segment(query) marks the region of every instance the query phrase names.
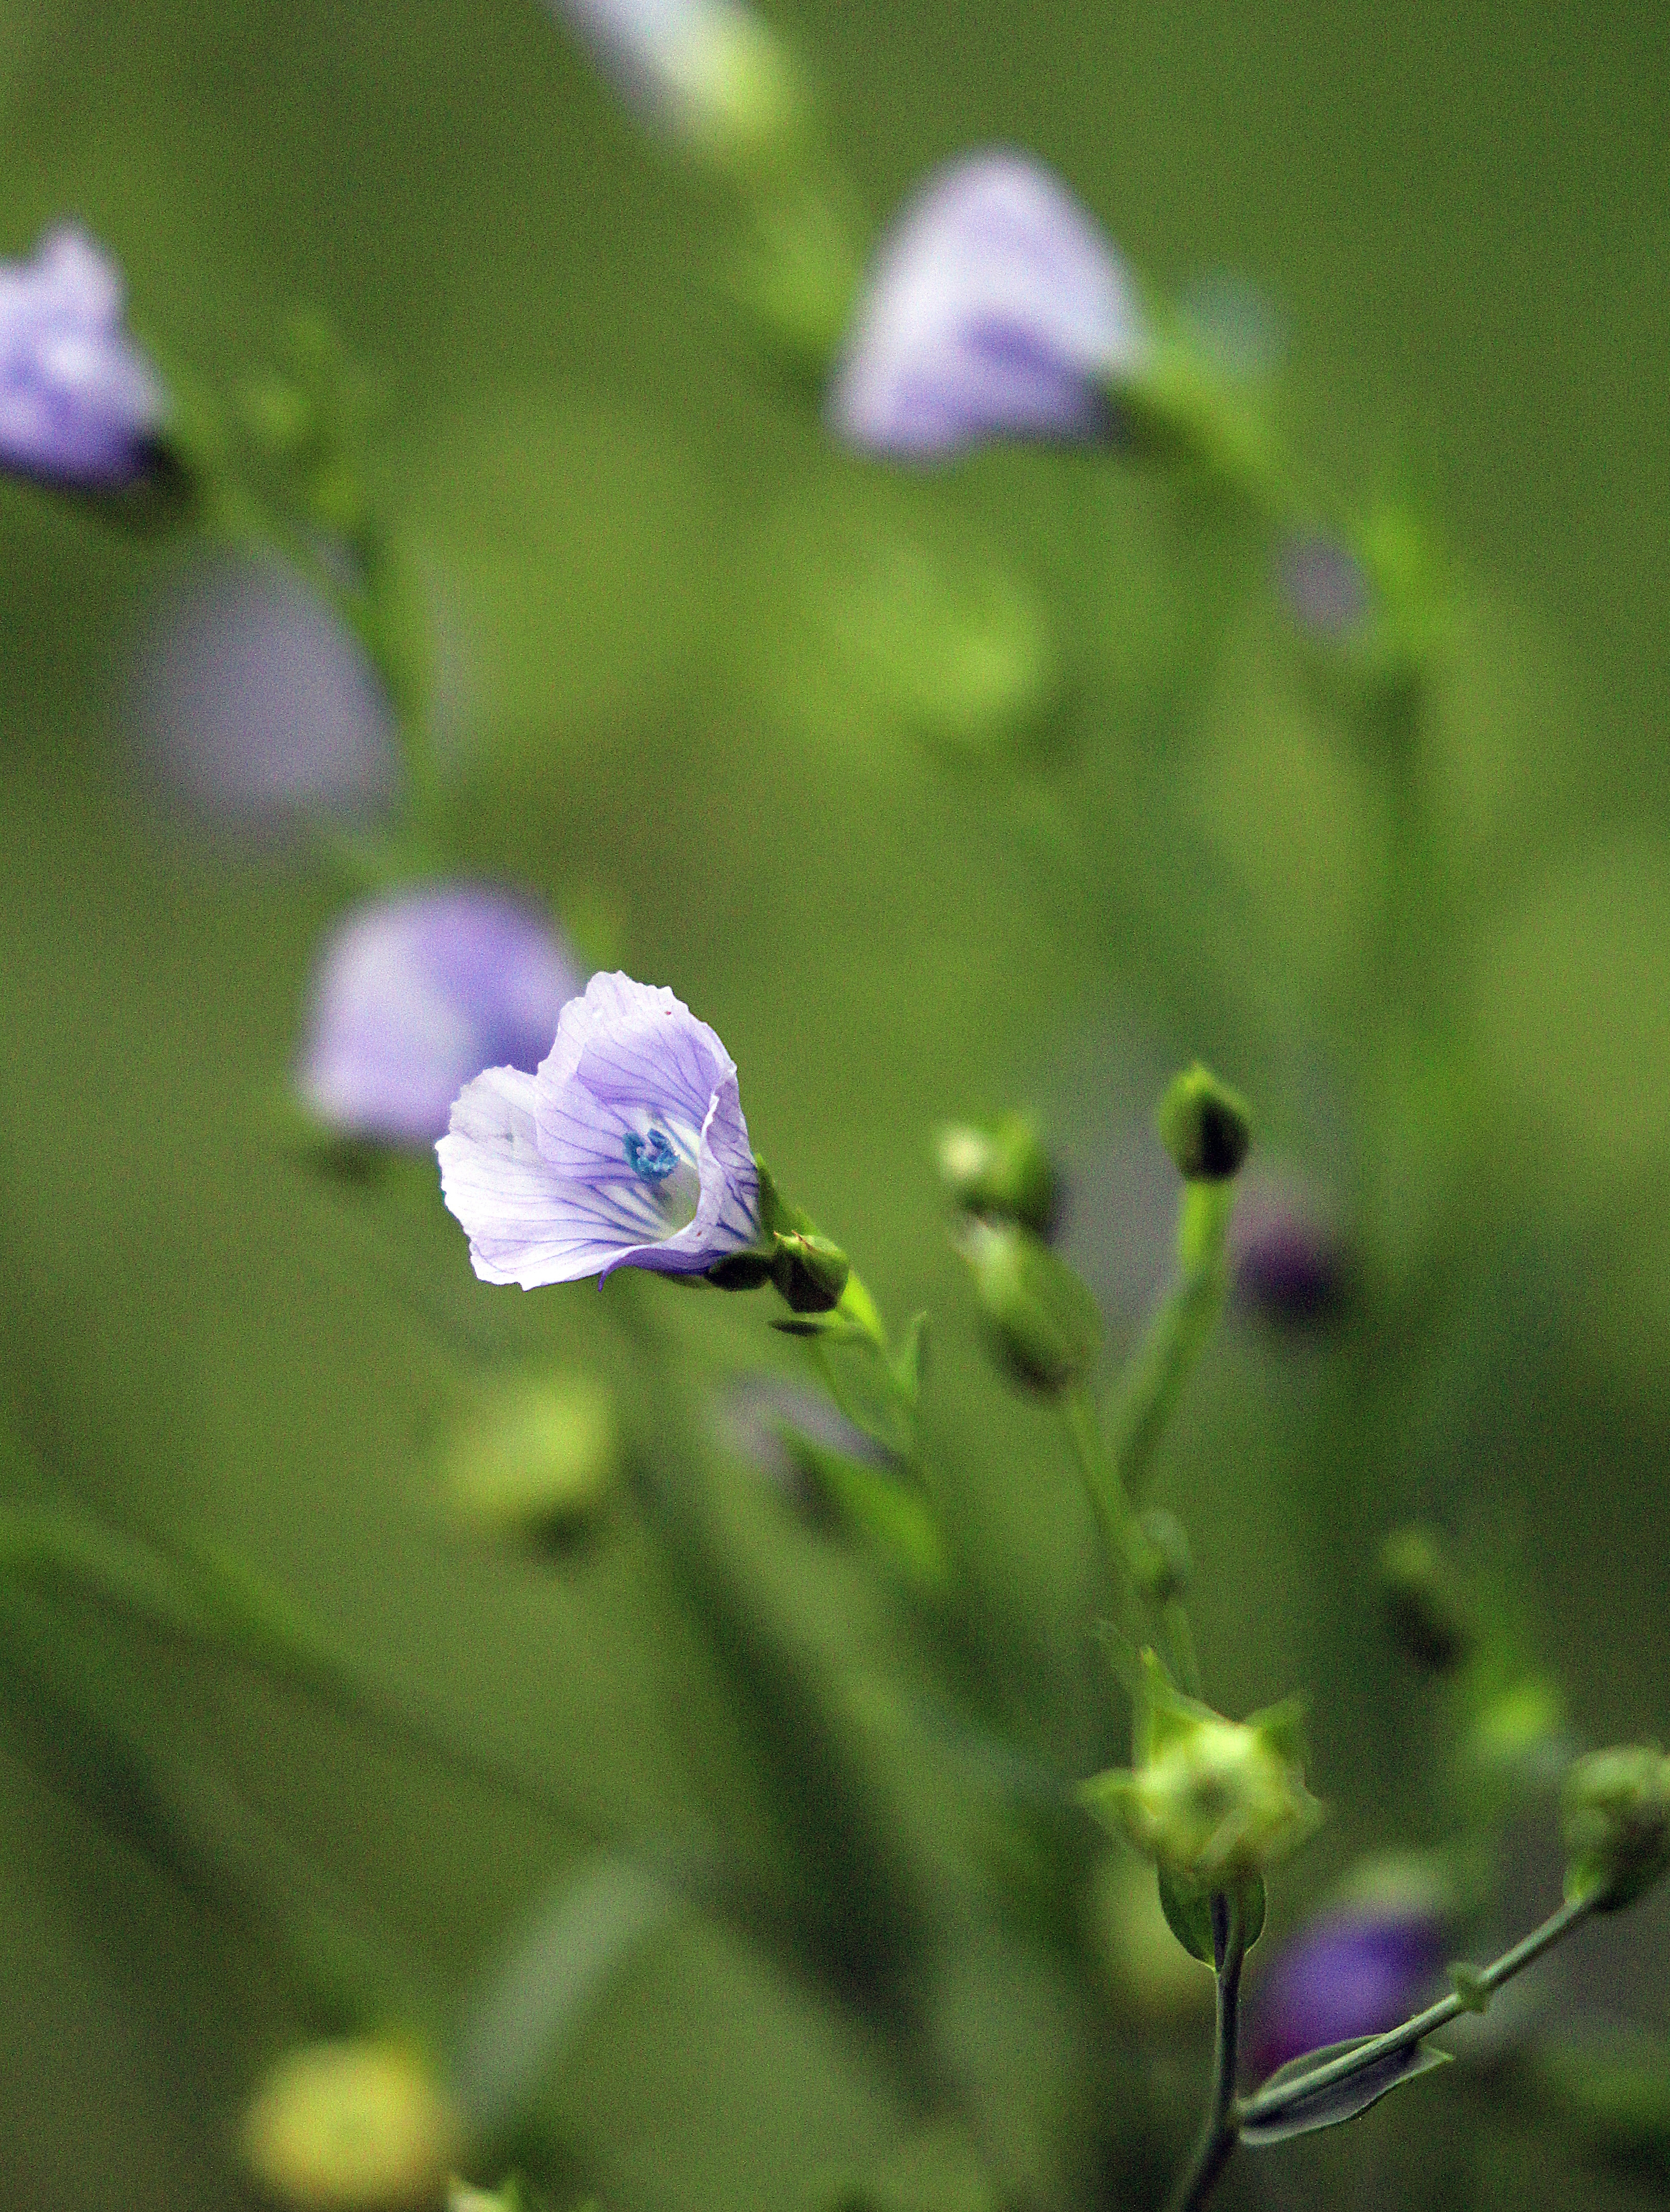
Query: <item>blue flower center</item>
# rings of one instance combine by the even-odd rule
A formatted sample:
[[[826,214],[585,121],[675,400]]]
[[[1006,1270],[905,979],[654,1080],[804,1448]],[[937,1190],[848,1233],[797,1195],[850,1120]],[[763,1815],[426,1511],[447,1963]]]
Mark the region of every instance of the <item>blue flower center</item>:
[[[624,1133],[623,1146],[625,1158],[635,1175],[654,1184],[664,1183],[679,1164],[677,1154],[670,1139],[661,1129],[652,1127],[644,1136],[630,1131]]]

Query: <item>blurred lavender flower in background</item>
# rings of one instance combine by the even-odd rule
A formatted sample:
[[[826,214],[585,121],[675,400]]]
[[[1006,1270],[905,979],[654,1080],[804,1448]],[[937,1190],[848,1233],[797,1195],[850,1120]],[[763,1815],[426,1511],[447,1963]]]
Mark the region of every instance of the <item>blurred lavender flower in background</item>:
[[[293,574],[275,560],[234,557],[193,567],[168,586],[151,613],[132,682],[131,709],[143,755],[159,781],[206,819],[259,832],[315,820],[364,821],[392,803],[398,775],[392,714],[375,672],[359,643]]]
[[[361,905],[338,925],[322,949],[313,981],[298,1077],[301,1096],[320,1120],[345,1133],[401,1146],[428,1146],[445,1132],[453,1100],[469,1079],[489,1066],[531,1071],[548,1050],[563,1007],[584,987],[568,954],[535,910],[505,892],[483,886],[450,885],[411,890]]]
[[[868,279],[829,400],[829,421],[839,436],[859,447],[904,456],[940,456],[987,437],[1091,438],[1107,425],[1106,386],[1139,368],[1147,353],[1147,332],[1128,273],[1090,220],[1049,173],[1020,155],[999,152],[964,158],[932,178],[890,234]]]
[[[32,261],[0,265],[0,466],[48,483],[86,490],[118,490],[145,472],[167,414],[167,399],[158,379],[123,328],[124,288],[119,272],[86,234],[71,225],[46,233]]]
[[[740,0],[547,0],[553,12],[568,18],[633,104],[685,141],[715,153],[766,144],[794,125],[801,103],[788,58],[768,25]]]
[[[465,1088],[452,1110],[450,1132],[438,1145],[445,1200],[469,1234],[471,1263],[482,1280],[529,1288],[608,1273],[624,1264],[672,1273],[698,1273],[760,1238],[759,1188],[733,1064],[717,1036],[666,988],[646,986],[618,973],[593,975],[585,994],[563,1008],[554,1048],[535,1076],[492,1066]]]
[[[1369,586],[1363,568],[1352,552],[1336,538],[1314,532],[1290,539],[1278,556],[1278,589],[1292,618],[1300,629],[1324,642],[1338,642],[1362,629],[1369,612]]]
[[[1339,1305],[1347,1286],[1347,1255],[1331,1212],[1312,1184],[1292,1170],[1256,1165],[1242,1179],[1229,1232],[1229,1255],[1234,1290],[1239,1304],[1278,1322],[1302,1322],[1319,1319]]]
[[[1248,2051],[1254,2078],[1260,2079],[1309,2050],[1395,2027],[1426,1998],[1449,1953],[1449,1898],[1440,1881],[1389,1875],[1383,1881],[1370,1878],[1351,1895],[1315,1916],[1281,1950],[1253,1994]]]

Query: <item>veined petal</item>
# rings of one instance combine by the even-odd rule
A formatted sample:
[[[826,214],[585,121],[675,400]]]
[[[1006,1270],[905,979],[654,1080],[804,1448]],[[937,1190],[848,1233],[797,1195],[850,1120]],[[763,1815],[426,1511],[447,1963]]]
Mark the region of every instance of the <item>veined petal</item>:
[[[470,1233],[472,1263],[483,1279],[532,1286],[635,1265],[667,1273],[699,1273],[756,1239],[760,1228],[757,1181],[734,1066],[717,1036],[670,992],[617,974],[594,975],[585,994],[563,1006],[555,1046],[532,1079],[495,1069],[471,1084],[453,1107],[451,1131],[439,1146],[446,1202]]]
[[[469,1235],[471,1264],[481,1280],[530,1288],[593,1274],[613,1256],[618,1243],[599,1243],[595,1224],[576,1208],[574,1189],[553,1175],[540,1156],[536,1133],[536,1078],[513,1068],[490,1068],[468,1085],[453,1106],[450,1132],[437,1143],[444,1198]]]

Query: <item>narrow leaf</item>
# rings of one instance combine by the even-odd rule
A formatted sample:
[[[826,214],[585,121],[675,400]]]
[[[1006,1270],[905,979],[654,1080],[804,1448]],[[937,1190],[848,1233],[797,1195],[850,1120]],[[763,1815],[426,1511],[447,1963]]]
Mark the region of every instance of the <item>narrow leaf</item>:
[[[1240,2141],[1251,2148],[1266,2147],[1307,2132],[1340,2124],[1358,2116],[1396,2087],[1448,2062],[1450,2054],[1425,2041],[1394,2051],[1359,2072],[1328,2084],[1287,2105],[1266,2121],[1250,2116],[1241,2124]],[[1258,2095],[1302,2077],[1377,2039],[1370,2036],[1317,2049],[1280,2068],[1262,2087]],[[1255,2112],[1258,2097],[1250,2101]]]

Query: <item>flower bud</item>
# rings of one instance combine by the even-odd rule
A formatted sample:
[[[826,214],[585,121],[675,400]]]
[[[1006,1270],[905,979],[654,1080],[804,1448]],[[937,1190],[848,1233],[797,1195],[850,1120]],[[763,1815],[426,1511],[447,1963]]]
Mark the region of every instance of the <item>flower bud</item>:
[[[499,1537],[537,1539],[572,1535],[594,1517],[612,1492],[621,1473],[621,1443],[612,1400],[602,1383],[581,1374],[544,1377],[518,1376],[485,1395],[474,1417],[454,1434],[446,1454],[443,1480],[448,1501],[461,1521],[479,1532]]]
[[[270,2069],[242,2115],[240,2144],[246,2170],[270,2198],[297,2212],[393,2212],[438,2203],[459,2143],[459,2120],[430,2069],[416,2053],[392,2041],[351,2039],[313,2045],[288,2053]]]
[[[847,1254],[829,1239],[816,1232],[797,1231],[776,1235],[772,1270],[773,1283],[792,1311],[802,1314],[828,1312],[839,1304],[851,1273]]]
[[[44,235],[31,262],[0,265],[0,467],[54,485],[84,492],[109,493],[124,490],[155,465],[168,408],[161,384],[123,327],[124,292],[120,274],[90,239],[71,225]]]
[[[553,10],[568,16],[629,99],[689,150],[724,167],[745,167],[759,158],[791,151],[805,130],[805,95],[792,58],[764,20],[740,0],[551,0]]]
[[[965,1124],[947,1125],[937,1133],[935,1150],[940,1178],[953,1202],[967,1212],[1017,1222],[1046,1238],[1054,1228],[1060,1212],[1060,1186],[1055,1169],[1029,1115],[1009,1113],[989,1129]]]
[[[1251,1143],[1251,1115],[1243,1099],[1198,1062],[1172,1080],[1158,1109],[1157,1122],[1160,1136],[1180,1174],[1189,1182],[1224,1182],[1234,1178],[1243,1164]]]
[[[997,1355],[1018,1381],[1052,1395],[1066,1389],[1090,1371],[1101,1349],[1101,1320],[1094,1300],[1078,1277],[1040,1239],[1016,1224],[990,1222],[975,1216],[964,1226],[958,1244],[973,1273],[981,1318]]]
[[[1229,1259],[1237,1304],[1277,1325],[1298,1326],[1321,1320],[1339,1306],[1347,1289],[1347,1256],[1336,1225],[1310,1187],[1295,1174],[1249,1171],[1239,1191],[1228,1232]]]
[[[1395,1531],[1386,1539],[1379,1559],[1382,1590],[1388,1630],[1397,1646],[1420,1664],[1437,1673],[1453,1673],[1467,1657],[1474,1643],[1474,1626],[1464,1588],[1435,1533],[1422,1527],[1411,1526]]]
[[[1562,1830],[1567,1854],[1566,1896],[1591,1899],[1598,1911],[1610,1911],[1631,1903],[1653,1886],[1670,1865],[1670,1760],[1653,1747],[1627,1746],[1595,1752],[1573,1763],[1562,1790]]]
[[[1082,1798],[1105,1823],[1167,1870],[1207,1891],[1234,1888],[1305,1841],[1321,1818],[1321,1808],[1303,1786],[1299,1706],[1292,1700],[1236,1724],[1175,1690],[1151,1653],[1145,1655],[1145,1682],[1139,1759],[1135,1769],[1101,1773],[1081,1786]]]
[[[1137,1520],[1132,1565],[1138,1583],[1151,1603],[1160,1607],[1186,1595],[1192,1580],[1193,1563],[1187,1533],[1180,1519],[1166,1508],[1157,1507],[1145,1510]]]

